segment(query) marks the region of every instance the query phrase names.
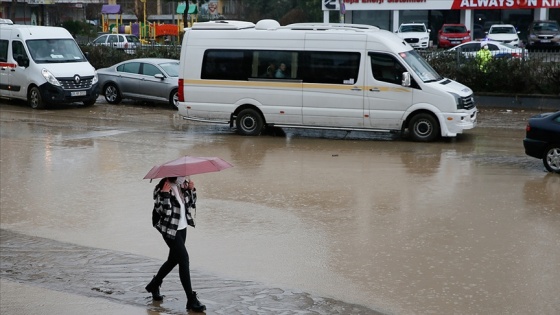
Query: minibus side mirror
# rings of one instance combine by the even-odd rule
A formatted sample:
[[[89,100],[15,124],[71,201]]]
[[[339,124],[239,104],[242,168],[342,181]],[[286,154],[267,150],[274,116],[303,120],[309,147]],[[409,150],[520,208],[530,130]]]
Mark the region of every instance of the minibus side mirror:
[[[411,84],[411,80],[410,73],[408,72],[403,72],[402,75],[402,80],[401,85],[405,87],[409,87]]]
[[[18,55],[16,58],[16,60],[17,64],[21,67],[28,67],[29,65],[29,59],[22,55]]]

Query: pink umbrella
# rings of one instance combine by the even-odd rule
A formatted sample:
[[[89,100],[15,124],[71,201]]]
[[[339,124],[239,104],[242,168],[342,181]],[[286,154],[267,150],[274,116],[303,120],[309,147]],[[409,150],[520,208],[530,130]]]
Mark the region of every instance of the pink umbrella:
[[[217,157],[202,157],[184,156],[177,159],[167,162],[163,164],[154,166],[146,175],[143,179],[152,179],[168,177],[190,176],[191,175],[214,172],[232,167],[234,166],[222,159]]]

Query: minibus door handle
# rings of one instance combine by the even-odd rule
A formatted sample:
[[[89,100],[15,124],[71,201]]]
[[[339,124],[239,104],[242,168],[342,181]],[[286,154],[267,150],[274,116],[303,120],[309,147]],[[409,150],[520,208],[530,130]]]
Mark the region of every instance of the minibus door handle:
[[[355,91],[362,91],[362,89],[358,87],[354,87],[350,90]]]
[[[380,92],[380,89],[378,88],[372,88],[370,89],[369,90],[369,91],[374,92]]]

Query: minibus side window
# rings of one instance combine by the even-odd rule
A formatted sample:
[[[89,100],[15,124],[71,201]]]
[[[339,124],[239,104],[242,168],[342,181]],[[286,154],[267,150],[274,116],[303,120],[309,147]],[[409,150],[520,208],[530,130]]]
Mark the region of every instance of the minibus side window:
[[[8,47],[9,41],[7,40],[0,40],[0,62],[7,62],[8,52]]]
[[[23,43],[19,41],[13,41],[12,44],[12,55],[14,59],[18,64],[21,67],[27,67],[29,64],[29,58],[25,50]]]
[[[371,69],[375,80],[390,83],[401,85],[402,77],[403,72],[407,71],[397,59],[393,56],[387,54],[377,53],[369,53],[371,61]]]
[[[221,49],[219,50],[207,50],[204,55],[202,69],[201,78],[204,79],[232,80],[241,80],[246,81],[251,76],[252,52],[243,50],[225,50]]]
[[[312,51],[303,53],[299,63],[300,65],[299,70],[304,82],[309,83],[342,84],[355,84],[358,78],[360,61],[360,52],[336,52]]]

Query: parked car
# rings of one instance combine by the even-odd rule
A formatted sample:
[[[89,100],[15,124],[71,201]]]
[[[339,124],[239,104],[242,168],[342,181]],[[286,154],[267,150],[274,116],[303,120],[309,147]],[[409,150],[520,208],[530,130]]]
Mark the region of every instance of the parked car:
[[[466,27],[464,24],[443,24],[441,29],[438,32],[438,48],[448,48],[456,46],[462,43],[471,41],[470,31]]]
[[[484,41],[472,41],[465,43],[459,45],[445,51],[455,53],[460,50],[464,57],[476,57],[476,53],[486,45],[488,45],[489,50],[494,58],[523,58],[528,59],[529,55],[528,51],[521,48],[499,42],[483,40]]]
[[[491,26],[487,33],[486,39],[489,40],[496,41],[508,44],[515,46],[519,46],[520,42],[519,35],[520,32],[516,30],[515,26],[508,24],[496,24]]]
[[[107,68],[97,69],[101,93],[109,104],[119,104],[122,99],[131,99],[158,102],[167,102],[176,108],[178,104],[178,82],[179,60],[158,58],[138,58],[122,62]]]
[[[527,155],[535,158],[542,159],[545,167],[549,172],[560,173],[560,111],[553,113],[545,113],[534,116],[529,119],[526,128],[526,136],[523,142],[524,148]]]
[[[399,37],[403,39],[413,47],[425,49],[429,47],[429,34],[430,30],[426,28],[425,23],[403,23],[395,33]]]
[[[137,36],[130,34],[105,34],[101,35],[91,42],[92,45],[101,45],[111,47],[117,49],[123,50],[128,53],[131,54],[135,52],[136,48],[141,46],[141,42]]]
[[[540,46],[541,47],[549,47],[553,46],[557,47],[560,46],[560,27],[558,22],[554,20],[538,20],[532,22],[528,28],[527,39],[527,46],[532,47]]]

